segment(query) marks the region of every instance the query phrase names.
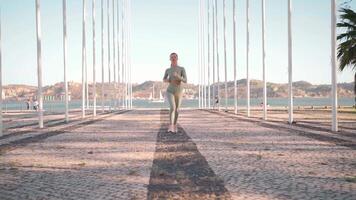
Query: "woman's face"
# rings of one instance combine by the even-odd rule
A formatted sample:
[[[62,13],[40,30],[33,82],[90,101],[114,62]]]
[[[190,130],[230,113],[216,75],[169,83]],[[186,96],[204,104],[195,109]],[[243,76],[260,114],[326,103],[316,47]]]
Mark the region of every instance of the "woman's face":
[[[179,59],[178,58],[177,54],[171,54],[170,56],[170,60],[171,62],[175,62]]]

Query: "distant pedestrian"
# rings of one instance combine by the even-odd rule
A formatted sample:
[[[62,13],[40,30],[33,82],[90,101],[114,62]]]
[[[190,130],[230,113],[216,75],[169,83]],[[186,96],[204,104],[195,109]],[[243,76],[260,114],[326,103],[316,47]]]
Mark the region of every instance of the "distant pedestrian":
[[[33,104],[33,108],[34,110],[38,110],[39,104],[37,100],[35,100]]]
[[[214,108],[218,106],[219,104],[219,98],[217,94],[215,97],[214,104]]]
[[[30,110],[30,99],[29,99],[25,102],[26,104],[26,110]]]

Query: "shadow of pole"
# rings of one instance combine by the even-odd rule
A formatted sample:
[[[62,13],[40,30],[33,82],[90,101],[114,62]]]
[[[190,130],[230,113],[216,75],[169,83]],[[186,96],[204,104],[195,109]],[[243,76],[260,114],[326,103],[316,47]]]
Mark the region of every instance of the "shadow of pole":
[[[187,134],[182,127],[178,127],[179,130],[177,134],[167,133],[168,119],[168,110],[161,110],[160,113],[161,126],[157,136],[156,148],[149,181],[147,197],[148,200],[159,199],[205,199],[231,199],[231,196],[225,187],[223,181],[217,177],[202,154],[198,150],[196,145]]]

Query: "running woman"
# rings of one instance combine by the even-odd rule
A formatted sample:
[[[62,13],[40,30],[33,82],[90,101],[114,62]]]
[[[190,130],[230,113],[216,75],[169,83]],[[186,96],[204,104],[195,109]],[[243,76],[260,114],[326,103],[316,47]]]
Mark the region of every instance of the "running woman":
[[[168,128],[168,132],[177,133],[177,124],[179,108],[180,106],[183,94],[183,90],[182,83],[187,83],[187,79],[185,70],[182,66],[178,66],[177,60],[178,62],[178,56],[175,52],[170,54],[171,67],[167,69],[166,70],[164,76],[163,81],[169,83],[169,86],[167,87],[166,96],[170,106],[170,114],[169,112],[170,119],[170,123]]]

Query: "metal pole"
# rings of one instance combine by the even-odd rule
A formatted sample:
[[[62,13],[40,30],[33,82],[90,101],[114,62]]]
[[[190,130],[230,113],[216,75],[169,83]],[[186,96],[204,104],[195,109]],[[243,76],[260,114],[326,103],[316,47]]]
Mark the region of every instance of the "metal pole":
[[[42,55],[41,36],[41,25],[40,6],[40,0],[36,0],[36,25],[37,45],[37,68],[38,84],[38,88],[37,99],[39,103],[38,111],[39,121],[39,128],[43,128],[43,103],[42,84]]]
[[[66,1],[68,0],[63,0],[63,55],[64,73],[64,79],[65,97],[65,122],[67,123],[69,122],[69,118],[68,111],[69,113],[68,96],[68,91],[67,72],[67,65],[66,67],[67,60],[67,27],[66,5]]]
[[[124,11],[123,15],[125,31],[124,29],[124,51],[125,53],[124,58],[125,72],[124,76],[125,76],[125,109],[128,109],[128,92],[127,75],[127,69],[128,71],[127,62],[127,13],[126,4],[127,4],[126,0],[123,0],[124,4],[123,6]]]
[[[109,111],[111,111],[111,102],[112,104],[111,99],[112,101],[111,96],[111,68],[110,63],[111,65],[110,58],[111,54],[110,53],[110,0],[107,0],[107,26],[108,42],[107,40],[108,47],[107,45],[108,51],[108,67],[109,83],[109,92],[108,94],[110,103],[109,104]]]
[[[85,116],[85,80],[85,76],[86,54],[86,42],[85,25],[85,19],[86,15],[85,10],[85,5],[86,0],[83,0],[83,8],[82,15],[83,13],[82,30],[82,118],[86,117]]]
[[[128,69],[129,75],[129,106],[131,110],[132,108],[132,99],[133,101],[132,94],[132,72],[131,55],[131,2],[132,1],[128,0],[127,8],[128,10],[128,61],[129,71]]]
[[[87,58],[85,55],[85,95],[86,109],[89,109],[89,92],[88,79],[88,75],[87,62]],[[85,38],[85,42],[86,44],[86,40]],[[84,9],[86,9],[85,7]]]
[[[216,5],[215,9],[215,13],[216,29],[216,45],[217,67],[217,79],[218,83],[217,88],[218,104],[218,109],[220,112],[220,73],[219,64],[220,66],[219,59],[219,43],[218,20],[218,7],[217,0],[215,0],[215,5]]]
[[[331,0],[331,56],[332,70],[331,68],[332,74],[332,131],[338,131],[338,114],[337,107],[338,103],[337,88],[337,69],[336,44],[336,29],[337,17],[336,4],[336,0]]]
[[[118,75],[118,87],[120,92],[120,82],[121,84],[120,76],[121,72],[120,74],[120,45],[119,46],[120,40],[120,28],[119,30],[120,25],[119,4],[119,0],[117,2],[117,56],[118,72],[117,77]],[[120,107],[120,93],[119,91],[118,103],[118,107]]]
[[[129,53],[130,71],[130,100],[131,98],[130,106],[131,110],[133,107],[133,91],[132,74],[132,65],[131,58],[132,60],[131,53],[131,21],[132,23],[131,18],[131,0],[130,0],[129,7],[129,20],[130,18],[129,25],[129,51],[130,49]]]
[[[96,91],[96,40],[95,23],[95,0],[93,0],[92,3],[92,17],[93,35],[93,115],[95,118],[96,114],[96,100],[97,96]]]
[[[101,101],[102,113],[104,113],[104,76],[105,78],[104,73],[104,14],[103,1],[105,0],[101,0],[101,58],[102,76],[101,93]]]
[[[247,102],[247,116],[250,117],[250,86],[249,69],[249,56],[250,46],[249,48],[250,43],[250,39],[249,24],[249,0],[246,0],[246,38],[247,36],[246,43],[246,80],[247,98],[246,96]]]
[[[0,137],[3,136],[3,115],[2,117],[3,108],[2,110],[3,104],[3,94],[2,96],[3,88],[2,71],[2,39],[2,32],[1,9],[0,12]]]
[[[228,108],[228,104],[227,81],[227,52],[226,47],[227,49],[226,39],[227,35],[226,28],[226,0],[224,0],[223,3],[223,7],[224,27],[223,26],[224,30],[224,59],[225,75],[225,110],[229,109]]]
[[[202,7],[202,50],[203,68],[203,108],[206,109],[207,101],[206,103],[207,98],[206,100],[207,95],[206,90],[206,70],[205,47],[205,22],[206,24],[205,17],[205,0],[203,0]]]
[[[207,97],[208,101],[208,108],[211,109],[211,93],[210,88],[211,90],[210,81],[210,65],[211,67],[210,60],[210,0],[208,0],[208,20],[207,24],[208,36],[208,66],[207,64],[208,71],[207,69],[208,73],[208,99]]]
[[[292,124],[293,122],[293,79],[292,72],[293,74],[292,66],[293,68],[292,52],[292,0],[288,0],[288,77],[289,83],[288,87],[289,105],[288,111],[289,113],[289,124]]]
[[[234,56],[233,54],[234,60],[234,113],[237,114],[237,76],[237,68],[236,51],[236,0],[233,0],[233,48]]]
[[[87,57],[85,57],[85,91],[86,105],[86,109],[89,109],[89,89],[88,80],[88,76]],[[85,41],[86,43],[86,40]]]
[[[115,8],[114,4],[115,6],[114,0],[112,0],[112,19],[113,17],[112,21],[113,33],[112,38],[113,42],[112,40],[113,45],[112,43],[113,49],[113,64],[114,70],[113,68],[114,78],[114,84],[116,84],[116,62],[115,53],[116,55],[115,50],[116,52],[115,46],[116,48],[115,41]]]
[[[265,31],[266,27],[265,8],[265,0],[262,0],[262,56],[263,74],[263,119],[266,120],[267,120],[267,94],[266,77],[266,52],[265,43],[266,35]]]
[[[113,106],[115,110],[116,108],[116,89],[117,84],[116,79],[116,47],[115,43],[116,39],[115,37],[116,37],[115,31],[116,33],[115,26],[115,17],[116,19],[115,10],[115,2],[116,1],[112,0],[112,40],[113,58],[113,71],[114,89],[114,104]]]
[[[132,102],[133,98],[132,93],[132,72],[131,55],[131,1],[129,0],[128,7],[129,19],[128,23],[129,31],[128,30],[129,36],[128,34],[129,41],[128,39],[129,43],[128,46],[129,54],[128,52],[129,58],[129,70],[130,68],[129,72],[130,88],[130,109],[132,109]]]
[[[123,91],[123,106],[126,110],[127,109],[126,94],[126,69],[125,58],[126,54],[125,49],[125,19],[125,0],[122,0],[122,69]]]
[[[125,60],[126,72],[125,76],[126,84],[126,106],[128,110],[129,108],[129,80],[128,76],[129,74],[128,57],[128,23],[127,6],[127,0],[125,0],[125,33]]]
[[[110,2],[111,1],[107,0],[107,24],[108,38],[107,45],[108,43],[107,49],[108,47],[108,66],[109,82],[110,87],[111,85],[111,77],[110,60],[110,10],[109,5],[110,7]],[[111,102],[110,105],[111,107]]]
[[[198,35],[198,45],[199,63],[198,75],[199,77],[199,108],[201,109],[203,108],[202,95],[203,90],[202,89],[202,0],[199,0],[199,14]]]
[[[212,93],[213,105],[215,105],[215,100],[214,102],[215,96],[215,49],[216,51],[215,46],[215,10],[216,4],[215,6],[215,1],[213,0],[212,4],[213,8],[212,6],[213,16],[212,14],[213,20],[212,19],[213,23],[213,48],[212,46],[213,50],[212,56],[213,62],[213,86],[212,91],[213,89]],[[214,106],[213,106],[214,108],[216,107]]]
[[[198,6],[198,49],[197,47],[198,53],[198,75],[197,73],[198,77],[198,103],[199,109],[201,109],[200,94],[200,69],[201,65],[200,60],[200,20],[201,22],[200,17],[200,13],[201,1],[199,0],[198,3],[199,3]]]

